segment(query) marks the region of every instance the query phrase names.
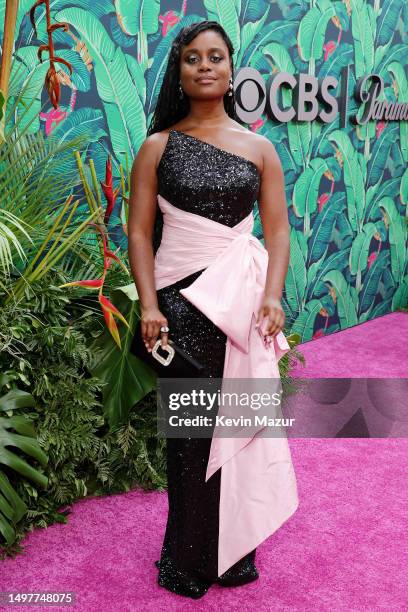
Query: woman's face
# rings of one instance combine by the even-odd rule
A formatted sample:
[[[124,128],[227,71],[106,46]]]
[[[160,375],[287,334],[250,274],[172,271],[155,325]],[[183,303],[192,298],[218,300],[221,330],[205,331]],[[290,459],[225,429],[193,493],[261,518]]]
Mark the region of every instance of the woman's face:
[[[189,44],[182,49],[180,60],[180,75],[181,85],[186,95],[192,98],[211,98],[224,96],[228,90],[231,73],[231,66],[228,48],[220,35],[215,30],[206,30],[197,35]],[[201,80],[205,78],[209,80]]]

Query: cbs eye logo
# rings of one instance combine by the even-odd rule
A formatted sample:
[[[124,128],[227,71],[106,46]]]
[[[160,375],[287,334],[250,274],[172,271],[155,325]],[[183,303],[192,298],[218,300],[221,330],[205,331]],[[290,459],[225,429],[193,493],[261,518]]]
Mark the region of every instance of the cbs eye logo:
[[[234,80],[236,111],[240,120],[248,124],[253,123],[261,117],[264,112],[274,121],[286,123],[292,120],[303,121],[317,120],[323,123],[332,123],[340,113],[340,127],[345,127],[348,115],[348,104],[349,66],[342,69],[340,81],[333,76],[328,75],[319,80],[316,76],[303,73],[295,75],[285,72],[270,76],[266,84],[258,70],[248,67],[239,69]],[[393,121],[408,120],[408,103],[390,102],[382,99],[384,92],[384,81],[378,74],[371,74],[358,79],[353,93],[356,101],[365,105],[361,118],[356,114],[349,117],[353,124],[363,125],[370,120],[380,120]]]

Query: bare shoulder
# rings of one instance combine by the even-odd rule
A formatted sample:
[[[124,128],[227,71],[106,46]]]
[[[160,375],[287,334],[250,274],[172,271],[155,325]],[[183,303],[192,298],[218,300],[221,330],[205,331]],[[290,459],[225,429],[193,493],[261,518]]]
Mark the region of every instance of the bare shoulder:
[[[253,135],[257,138],[257,145],[263,159],[263,174],[269,178],[277,179],[283,177],[283,170],[281,161],[277,151],[273,143],[266,137],[260,134]]]
[[[242,133],[242,137],[247,139],[249,149],[256,151],[260,154],[261,162],[263,170],[271,167],[279,167],[280,163],[279,157],[273,144],[269,139],[262,135],[245,128],[238,123],[237,132]]]
[[[269,139],[262,135],[258,135],[259,137],[259,141],[258,145],[263,157],[263,165],[264,169],[273,172],[280,174],[282,171],[281,161],[274,145]]]
[[[137,158],[154,165],[157,168],[159,162],[162,154],[166,146],[169,134],[169,130],[165,130],[160,132],[156,132],[146,137],[139,149],[138,152]]]
[[[160,152],[161,147],[166,144],[169,134],[169,130],[165,130],[156,132],[146,137],[145,141],[142,144],[140,149],[144,148],[144,151],[149,152],[153,152],[155,151]]]
[[[260,147],[263,152],[267,154],[267,153],[272,154],[270,153],[277,152],[272,142],[267,138],[263,135],[244,128],[240,130],[244,134],[245,134],[254,147]]]

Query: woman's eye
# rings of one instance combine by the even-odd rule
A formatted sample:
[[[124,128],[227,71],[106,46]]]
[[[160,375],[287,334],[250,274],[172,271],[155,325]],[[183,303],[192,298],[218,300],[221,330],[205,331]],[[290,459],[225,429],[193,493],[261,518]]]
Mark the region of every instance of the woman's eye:
[[[211,56],[212,59],[216,59],[217,60],[216,64],[217,63],[222,60],[222,57],[218,56]],[[188,58],[187,59],[188,63],[191,63],[191,60],[197,59],[195,57],[191,56]]]

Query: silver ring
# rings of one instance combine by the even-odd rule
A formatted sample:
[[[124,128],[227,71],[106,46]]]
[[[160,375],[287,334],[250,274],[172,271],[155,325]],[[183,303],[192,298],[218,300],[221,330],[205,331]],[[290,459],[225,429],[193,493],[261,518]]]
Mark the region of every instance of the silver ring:
[[[161,326],[160,328],[160,332],[165,332],[165,333],[169,332],[169,327],[167,326]]]

